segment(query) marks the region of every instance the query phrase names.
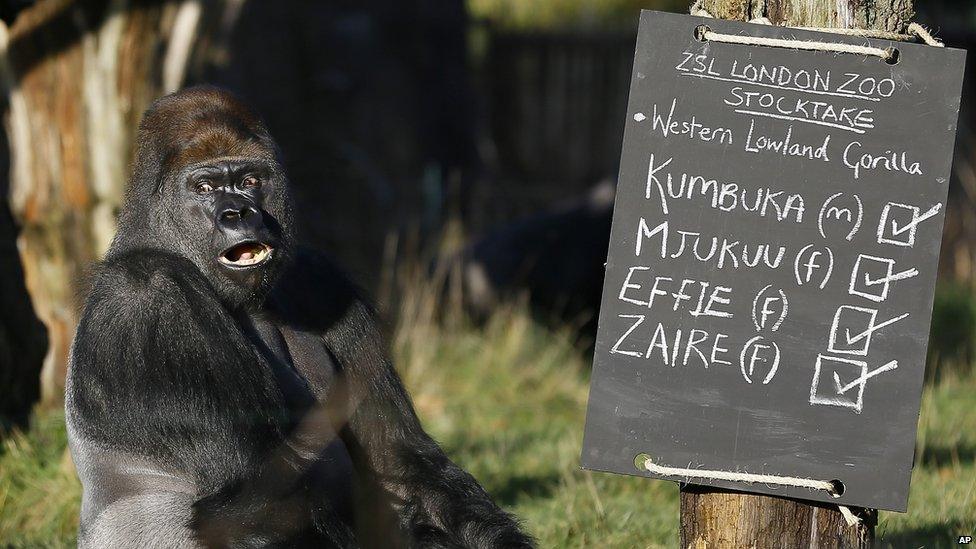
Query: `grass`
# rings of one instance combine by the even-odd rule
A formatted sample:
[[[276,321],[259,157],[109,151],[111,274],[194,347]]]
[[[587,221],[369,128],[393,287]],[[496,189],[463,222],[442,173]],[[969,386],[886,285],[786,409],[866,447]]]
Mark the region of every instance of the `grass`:
[[[479,329],[463,322],[433,323],[424,307],[407,308],[394,340],[397,361],[426,426],[455,460],[475,475],[503,506],[520,516],[542,547],[672,547],[677,545],[677,488],[671,483],[580,471],[578,464],[587,391],[588,361],[565,334],[547,331],[518,310],[500,314]],[[896,547],[955,547],[955,535],[976,533],[976,374],[946,375],[925,390],[919,436],[919,463],[914,474],[908,514],[883,513],[877,530],[882,545]],[[6,439],[0,452],[0,547],[71,547],[78,510],[79,487],[66,454],[63,418],[58,412],[38,413],[32,431]]]
[[[35,413],[32,430],[25,434],[18,433],[4,441],[0,455],[0,547],[45,548],[74,547],[80,500],[81,489],[66,449],[66,436],[63,414],[57,410]]]
[[[877,531],[879,538],[894,547],[957,547],[955,535],[973,535],[976,530],[976,376],[971,370],[966,375],[947,374],[934,385],[926,387],[923,397],[916,452],[916,466],[913,473],[908,512],[904,514],[882,513]]]

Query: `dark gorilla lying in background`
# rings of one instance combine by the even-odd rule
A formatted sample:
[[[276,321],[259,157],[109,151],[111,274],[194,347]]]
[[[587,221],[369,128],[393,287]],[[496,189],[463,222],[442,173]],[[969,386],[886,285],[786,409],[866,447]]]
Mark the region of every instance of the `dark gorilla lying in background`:
[[[295,247],[287,182],[274,143],[258,117],[224,91],[198,87],[162,98],[146,113],[140,129],[137,156],[117,234],[105,261],[97,268],[74,343],[66,399],[70,446],[84,488],[79,539],[82,547],[529,547],[531,542],[470,475],[452,463],[422,428],[387,355],[372,312],[351,283],[326,259]]]

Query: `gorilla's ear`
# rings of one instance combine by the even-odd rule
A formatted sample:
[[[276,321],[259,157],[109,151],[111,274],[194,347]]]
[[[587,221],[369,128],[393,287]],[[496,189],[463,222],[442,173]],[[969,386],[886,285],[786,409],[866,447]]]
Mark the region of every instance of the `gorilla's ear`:
[[[142,123],[139,132],[139,139],[129,184],[131,188],[144,196],[157,193],[161,188],[165,173],[164,167],[168,164],[172,154],[163,150],[159,135],[147,130]]]

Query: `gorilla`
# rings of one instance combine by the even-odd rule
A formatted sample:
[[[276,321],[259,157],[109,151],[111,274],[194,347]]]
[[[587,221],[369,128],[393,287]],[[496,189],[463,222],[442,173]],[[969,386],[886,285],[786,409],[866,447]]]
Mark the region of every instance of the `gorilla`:
[[[103,262],[93,268],[91,286],[73,344],[67,383],[66,410],[70,450],[83,486],[79,547],[531,547],[533,542],[470,475],[454,464],[424,431],[386,352],[382,331],[362,294],[326,257],[298,246],[292,220],[292,204],[278,149],[262,121],[236,98],[214,87],[188,89],[157,100],[145,114],[138,133],[137,150],[116,236]]]

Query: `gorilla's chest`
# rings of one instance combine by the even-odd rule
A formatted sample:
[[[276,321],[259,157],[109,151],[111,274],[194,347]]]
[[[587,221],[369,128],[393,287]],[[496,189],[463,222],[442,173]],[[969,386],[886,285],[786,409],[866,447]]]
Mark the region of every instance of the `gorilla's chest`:
[[[337,364],[318,335],[282,325],[270,320],[254,316],[250,321],[253,328],[252,340],[274,370],[275,377],[286,399],[292,406],[299,405],[324,404],[330,397],[329,393],[333,390],[338,374]]]
[[[353,469],[349,454],[337,431],[329,414],[341,392],[337,390],[339,376],[337,364],[318,335],[276,324],[265,319],[254,319],[253,324],[259,349],[271,364],[292,420],[289,444],[302,447],[302,453],[319,455],[318,459],[308,472],[322,488],[328,487],[328,492],[342,499],[347,492]]]

